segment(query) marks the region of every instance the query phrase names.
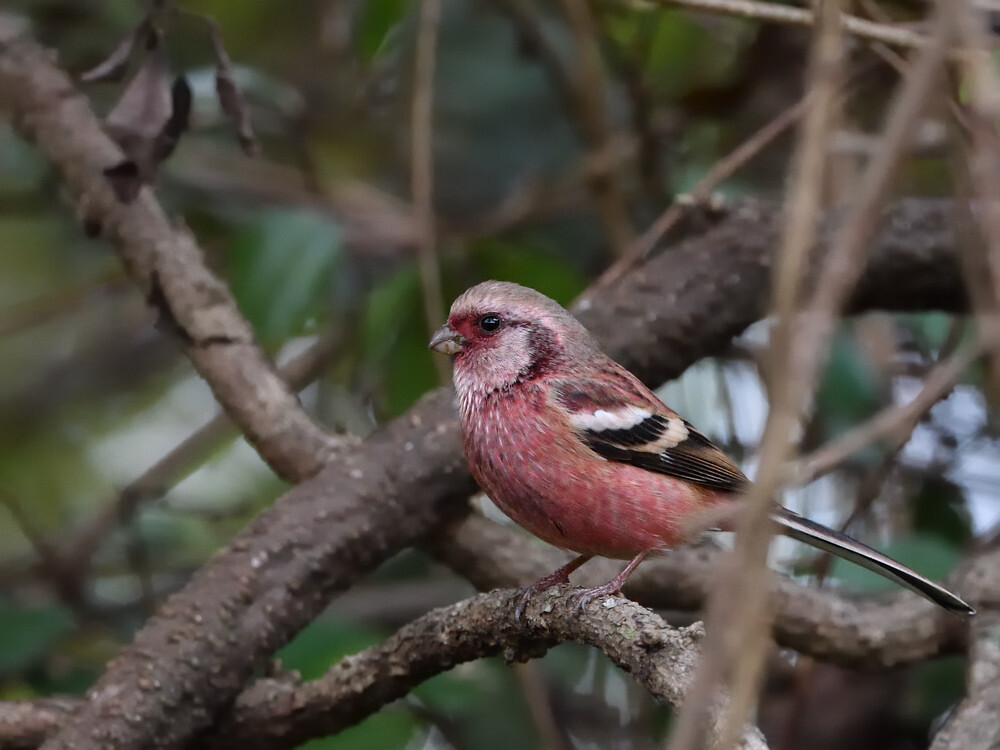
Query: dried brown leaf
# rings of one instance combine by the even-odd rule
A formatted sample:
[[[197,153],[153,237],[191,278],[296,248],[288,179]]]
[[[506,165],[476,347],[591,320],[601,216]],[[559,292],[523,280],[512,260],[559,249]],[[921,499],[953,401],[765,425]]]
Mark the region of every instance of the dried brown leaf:
[[[218,24],[212,19],[206,18],[216,63],[215,77],[217,95],[222,109],[232,122],[236,130],[237,136],[243,150],[248,155],[253,156],[258,152],[259,146],[253,130],[248,108],[244,95],[235,80],[233,65],[224,45]]]
[[[159,35],[151,30],[147,36],[147,54],[141,66],[132,80],[126,87],[120,99],[105,120],[108,131],[128,155],[132,156],[136,150],[145,148],[163,129],[172,112],[169,65],[166,54],[159,42]]]
[[[142,185],[153,183],[159,166],[174,150],[182,134],[188,129],[192,104],[192,92],[186,80],[182,75],[170,83],[169,63],[156,32],[150,29],[147,38],[147,55],[132,81],[127,85],[119,101],[106,118],[107,130],[125,152],[126,159],[106,169],[104,173],[119,199],[127,203],[135,199]]]

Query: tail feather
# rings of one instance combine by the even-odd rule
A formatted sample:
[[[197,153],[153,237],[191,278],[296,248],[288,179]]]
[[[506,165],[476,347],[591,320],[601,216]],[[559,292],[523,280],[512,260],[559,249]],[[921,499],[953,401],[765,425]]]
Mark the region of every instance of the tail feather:
[[[975,609],[956,595],[905,566],[852,538],[782,508],[772,514],[773,520],[781,526],[783,533],[792,538],[819,549],[830,552],[876,573],[909,589],[953,613],[968,616],[975,615]]]

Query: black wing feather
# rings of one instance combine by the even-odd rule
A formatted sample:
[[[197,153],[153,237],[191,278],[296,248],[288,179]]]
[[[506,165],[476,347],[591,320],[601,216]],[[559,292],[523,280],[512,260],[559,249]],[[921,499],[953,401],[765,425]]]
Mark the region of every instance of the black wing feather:
[[[648,470],[698,483],[716,490],[726,492],[737,492],[746,488],[748,481],[741,471],[707,438],[685,422],[688,437],[676,445],[659,451],[655,451],[641,448],[657,442],[669,428],[668,419],[659,415],[652,415],[631,428],[611,430],[581,430],[581,436],[591,449],[608,460],[629,464]]]

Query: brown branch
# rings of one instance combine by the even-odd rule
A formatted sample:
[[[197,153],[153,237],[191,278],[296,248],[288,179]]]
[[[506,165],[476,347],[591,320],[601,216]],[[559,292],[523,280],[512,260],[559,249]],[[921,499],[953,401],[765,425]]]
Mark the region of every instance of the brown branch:
[[[439,20],[441,12],[441,0],[420,0],[414,67],[414,86],[411,109],[411,195],[419,231],[418,264],[422,288],[425,320],[428,339],[443,321],[443,295],[436,243],[437,239],[433,198],[434,137],[433,126],[434,76]],[[440,385],[449,382],[450,369],[445,359],[438,357],[434,361]]]
[[[661,702],[677,707],[681,703],[700,651],[701,626],[677,630],[669,627],[656,615],[630,601],[618,600],[612,609],[594,607],[581,612],[570,597],[571,587],[560,587],[528,606],[523,623],[514,623],[514,591],[495,591],[434,611],[409,624],[381,644],[334,665],[322,679],[294,691],[295,712],[289,720],[261,732],[255,695],[267,695],[267,687],[246,692],[225,724],[213,735],[208,747],[238,747],[250,742],[263,750],[288,746],[315,736],[333,733],[353,724],[389,702],[403,696],[423,680],[466,661],[502,653],[508,661],[520,662],[539,657],[557,643],[572,640],[599,648]],[[763,747],[763,741],[755,729],[748,730],[750,746]],[[269,745],[268,736],[279,742]]]
[[[112,529],[125,524],[133,517],[140,505],[150,503],[163,496],[169,488],[187,476],[202,459],[230,436],[235,437],[236,431],[228,414],[222,411],[185,438],[140,475],[118,490],[71,540],[62,545],[59,555],[67,569],[78,571],[77,586],[82,585],[92,557]],[[314,380],[336,346],[335,338],[323,336],[306,350],[281,367],[278,373],[294,393],[301,390]]]
[[[829,590],[821,590],[772,575],[772,601],[775,612],[773,635],[779,645],[827,662],[862,670],[881,670],[960,651],[965,644],[965,624],[909,592],[877,597],[854,598]],[[516,530],[473,515],[436,533],[430,540],[429,550],[438,560],[482,590],[526,585],[570,560],[567,554],[531,539]],[[709,546],[675,550],[640,566],[626,584],[625,595],[649,607],[679,610],[700,610],[714,587],[722,550]],[[574,583],[585,586],[597,585],[611,578],[620,568],[620,564],[609,560],[593,560],[574,574]],[[956,575],[955,586],[972,598],[991,596],[994,584]]]
[[[1000,630],[1000,616],[995,609],[979,614],[972,625],[971,643],[967,671],[967,695],[949,717],[947,722],[936,735],[931,745],[931,750],[963,750],[967,748],[996,748],[1000,742],[1000,643],[997,635]],[[970,577],[995,579],[997,575],[997,552],[983,557],[969,572]]]
[[[812,10],[771,2],[761,2],[757,0],[655,0],[656,4],[668,7],[684,7],[695,10],[767,21],[808,27],[814,24],[815,16]],[[874,42],[880,42],[894,46],[908,48],[920,48],[928,42],[926,37],[902,26],[878,23],[845,13],[841,15],[844,32]]]
[[[812,385],[799,379],[794,367],[794,351],[805,332],[796,331],[796,313],[800,305],[799,295],[816,232],[815,218],[822,206],[830,134],[839,119],[838,93],[842,84],[845,55],[838,19],[842,5],[838,0],[827,0],[817,8],[817,20],[806,85],[810,93],[797,147],[786,207],[782,240],[772,275],[772,316],[775,322],[770,334],[765,373],[770,407],[759,451],[761,461],[739,522],[733,551],[722,564],[728,570],[709,599],[707,615],[709,638],[690,698],[671,735],[669,750],[691,750],[701,744],[703,720],[708,699],[717,684],[729,684],[733,699],[724,734],[723,748],[731,745],[761,681],[772,613],[769,608],[766,559],[774,531],[770,512],[786,461],[793,450],[793,432],[800,419],[802,393]],[[821,288],[829,282],[825,273],[818,282]]]
[[[987,344],[987,338],[984,334],[975,342],[939,362],[926,374],[921,391],[908,403],[886,407],[866,421],[854,427],[833,441],[819,448],[801,460],[792,473],[792,481],[797,484],[806,484],[831,471],[852,455],[877,441],[884,441],[892,451],[898,451],[909,439],[917,425],[932,407],[953,390],[964,373],[993,343]]]
[[[207,733],[198,738],[198,746],[218,750],[252,747],[256,750],[280,750],[319,736],[334,734],[357,723],[431,677],[472,660],[502,654],[510,662],[522,662],[543,656],[550,647],[569,640],[598,647],[662,703],[679,707],[698,660],[703,633],[700,624],[677,630],[646,609],[627,600],[617,600],[614,607],[579,611],[568,587],[561,587],[533,600],[519,623],[514,622],[513,591],[496,591],[432,611],[408,624],[381,643],[334,664],[322,678],[303,684],[293,675],[260,680],[240,694],[230,712]],[[76,699],[0,703],[0,734],[5,748],[33,748],[58,730],[68,717],[78,712],[83,702]],[[744,748],[766,748],[763,739],[754,727],[744,729]]]

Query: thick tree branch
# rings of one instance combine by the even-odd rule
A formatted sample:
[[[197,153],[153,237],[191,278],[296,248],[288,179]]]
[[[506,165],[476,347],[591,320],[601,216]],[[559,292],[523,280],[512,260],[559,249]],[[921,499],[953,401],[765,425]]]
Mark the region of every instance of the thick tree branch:
[[[231,702],[248,676],[324,607],[331,595],[460,511],[472,486],[462,460],[450,394],[437,392],[359,447],[348,447],[317,476],[288,493],[200,571],[185,590],[174,597],[109,667],[80,717],[49,747],[174,747],[205,727]],[[101,226],[146,294],[184,334],[186,350],[225,407],[279,474],[295,480],[309,475],[329,457],[332,445],[275,376],[271,364],[255,345],[225,286],[208,272],[190,234],[171,225],[147,189],[131,206],[119,204],[100,172],[120,157],[82,98],[46,52],[25,37],[8,15],[0,15],[0,94],[20,130],[58,170],[82,217]],[[780,219],[772,205],[751,202],[741,205],[715,230],[681,245],[581,303],[577,311],[610,353],[650,383],[673,378],[697,358],[724,350],[733,336],[760,317],[766,300],[770,261]],[[949,202],[912,201],[899,203],[887,213],[853,302],[853,309],[965,309],[965,298],[955,259]],[[831,228],[821,229],[820,253]]]
[[[963,578],[985,592],[983,611],[973,620],[967,674],[967,695],[949,717],[944,727],[936,734],[930,750],[963,750],[967,748],[995,748],[1000,746],[1000,725],[997,720],[1000,715],[1000,610],[1000,583],[997,571],[1000,567],[1000,550],[990,549],[963,565]]]
[[[970,648],[967,684],[969,693],[952,713],[944,727],[935,735],[931,750],[964,750],[968,748],[994,748],[1000,746],[1000,656],[1000,615],[991,610],[979,615],[973,625],[972,643]]]
[[[579,611],[568,587],[561,587],[531,601],[520,623],[513,621],[514,597],[510,591],[495,591],[433,611],[408,624],[380,644],[349,657],[330,668],[322,678],[303,684],[293,675],[260,680],[242,693],[224,720],[198,739],[198,746],[223,750],[252,747],[256,750],[281,750],[316,737],[333,734],[357,723],[385,705],[403,696],[427,679],[468,661],[502,653],[508,661],[524,661],[542,656],[552,646],[571,639],[603,650],[617,665],[630,674],[660,702],[676,707],[681,704],[698,661],[703,630],[699,624],[682,630],[669,627],[658,616],[629,601],[617,599],[614,607]],[[78,710],[83,702],[75,698],[0,704],[0,732],[6,748],[34,748]],[[743,748],[765,748],[764,740],[754,727],[745,728]]]
[[[832,663],[859,669],[883,669],[959,651],[965,644],[967,629],[965,623],[907,591],[885,597],[853,599],[829,590],[819,590],[775,575],[771,589],[775,612],[774,637],[780,645]],[[569,555],[535,541],[516,530],[473,515],[431,536],[430,549],[436,558],[482,590],[526,585],[566,563]],[[647,561],[629,578],[624,591],[627,596],[653,608],[699,610],[712,590],[721,550],[709,545],[675,550],[661,558]],[[600,585],[619,571],[621,563],[598,559],[590,562],[574,575],[574,583],[585,586]],[[989,596],[992,589],[988,583],[961,576],[955,586],[968,595]]]

